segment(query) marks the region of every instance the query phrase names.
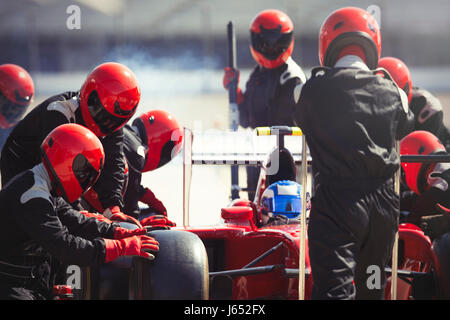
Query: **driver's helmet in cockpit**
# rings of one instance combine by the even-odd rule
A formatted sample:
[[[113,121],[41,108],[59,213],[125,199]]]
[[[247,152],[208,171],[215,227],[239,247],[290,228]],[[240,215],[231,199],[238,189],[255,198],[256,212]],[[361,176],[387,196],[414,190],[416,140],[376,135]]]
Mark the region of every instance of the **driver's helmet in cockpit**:
[[[267,187],[261,198],[261,207],[263,223],[266,224],[274,221],[281,220],[287,221],[291,219],[296,219],[300,218],[302,201],[301,199],[302,185],[296,182],[287,180],[282,180],[274,183]],[[306,197],[307,211],[310,207],[310,197],[308,192]]]

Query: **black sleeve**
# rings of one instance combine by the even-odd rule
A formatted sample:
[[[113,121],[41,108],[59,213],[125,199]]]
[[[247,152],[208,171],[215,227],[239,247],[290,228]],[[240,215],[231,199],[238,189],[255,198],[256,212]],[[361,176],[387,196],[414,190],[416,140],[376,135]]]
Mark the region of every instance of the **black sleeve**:
[[[32,240],[40,245],[52,255],[59,258],[64,263],[86,266],[98,265],[104,262],[105,256],[105,246],[104,242],[101,238],[97,238],[91,241],[80,237],[75,236],[68,231],[68,228],[64,227],[56,213],[55,208],[51,202],[42,198],[35,198],[28,201],[21,206],[20,214],[15,215],[15,220]]]
[[[415,121],[414,115],[410,109],[409,108],[407,113],[403,110],[402,109],[399,113],[399,120],[397,130],[397,137],[396,135],[397,140],[400,140],[407,135],[413,131],[414,131],[414,119]]]
[[[142,196],[145,191],[142,190],[143,188],[141,184],[142,173],[129,167],[129,178],[126,192],[124,198],[124,206],[123,211],[124,213],[133,217],[138,218],[140,214],[139,203],[138,205],[139,200]]]
[[[124,207],[122,193],[125,177],[125,160],[123,148],[123,130],[121,129],[112,134],[103,138],[102,141],[105,153],[105,165],[99,178],[93,188],[97,193],[103,208],[107,209],[113,206],[118,206],[122,209]]]
[[[76,236],[82,237],[89,240],[92,240],[99,237],[104,238],[113,238],[114,233],[116,226],[115,224],[111,224],[98,220],[94,218],[88,218],[75,209],[61,198],[56,198],[56,210],[58,218],[59,218],[64,226],[67,227],[70,233]]]

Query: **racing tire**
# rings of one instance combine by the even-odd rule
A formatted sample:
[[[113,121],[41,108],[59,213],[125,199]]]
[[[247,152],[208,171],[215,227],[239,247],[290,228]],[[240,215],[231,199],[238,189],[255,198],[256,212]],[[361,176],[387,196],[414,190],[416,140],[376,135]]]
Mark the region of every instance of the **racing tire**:
[[[439,298],[444,299],[450,299],[450,232],[448,232],[433,241],[433,250],[436,256],[439,265],[438,270],[437,281],[439,289]]]
[[[138,257],[133,257],[130,275],[129,298],[133,300],[205,300],[209,298],[209,277],[208,258],[204,244],[196,234],[184,231],[174,230],[157,230],[147,233],[159,242],[159,251],[153,261]]]

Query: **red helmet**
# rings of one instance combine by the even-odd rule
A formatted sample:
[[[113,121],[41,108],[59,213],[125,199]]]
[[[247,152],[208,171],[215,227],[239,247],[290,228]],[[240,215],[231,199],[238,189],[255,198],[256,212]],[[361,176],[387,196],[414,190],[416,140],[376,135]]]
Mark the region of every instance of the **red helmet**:
[[[349,46],[356,45],[360,47],[364,52],[367,66],[371,69],[376,69],[381,52],[381,36],[378,24],[374,17],[364,10],[356,7],[346,7],[335,11],[328,16],[322,25],[319,34],[319,59],[322,66],[333,67],[343,49]]]
[[[379,60],[378,67],[386,69],[396,83],[400,88],[404,90],[408,97],[408,102],[411,103],[412,93],[412,82],[410,72],[408,68],[402,60],[392,57],[384,57]]]
[[[143,114],[133,121],[133,127],[136,127],[139,135],[142,140],[143,144],[147,146],[146,162],[144,167],[143,172],[151,171],[160,167],[166,164],[180,152],[182,146],[183,136],[183,132],[177,121],[172,115],[165,111],[159,110],[153,110]]]
[[[250,27],[251,39],[251,44],[250,48],[252,56],[259,65],[269,69],[275,68],[281,66],[291,55],[294,47],[293,24],[290,18],[284,13],[278,10],[265,10],[258,14],[254,19]]]
[[[401,155],[428,155],[446,152],[446,149],[436,136],[427,131],[418,130],[409,134],[401,140],[401,144],[400,151]],[[418,194],[422,193],[426,179],[425,174],[430,165],[425,163],[402,163],[406,179],[406,183],[411,190]]]
[[[132,71],[122,64],[112,62],[108,62],[98,66],[89,74],[80,91],[80,106],[83,119],[87,127],[93,131],[98,136],[106,136],[121,128],[135,113],[140,99],[140,88],[136,79]]]
[[[31,103],[34,95],[34,84],[32,79],[28,72],[18,65],[10,64],[0,65],[0,127],[5,129],[12,126],[19,121]]]
[[[41,146],[42,161],[48,173],[52,183],[52,189],[58,196],[62,196],[65,200],[71,203],[78,199],[82,194],[86,190],[95,183],[103,167],[105,156],[102,144],[98,138],[88,129],[82,126],[75,124],[63,124],[50,132],[44,140]]]

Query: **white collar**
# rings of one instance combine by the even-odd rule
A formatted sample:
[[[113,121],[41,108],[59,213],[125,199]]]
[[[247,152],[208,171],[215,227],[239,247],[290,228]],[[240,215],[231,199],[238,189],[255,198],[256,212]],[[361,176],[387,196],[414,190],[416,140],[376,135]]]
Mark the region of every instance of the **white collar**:
[[[345,55],[337,61],[334,67],[337,68],[356,68],[365,70],[369,71],[370,70],[361,58],[355,55]]]
[[[43,163],[41,163],[32,168],[33,173],[34,171],[35,176],[39,177],[46,185],[50,193],[51,189],[51,181],[47,171],[45,168]]]

